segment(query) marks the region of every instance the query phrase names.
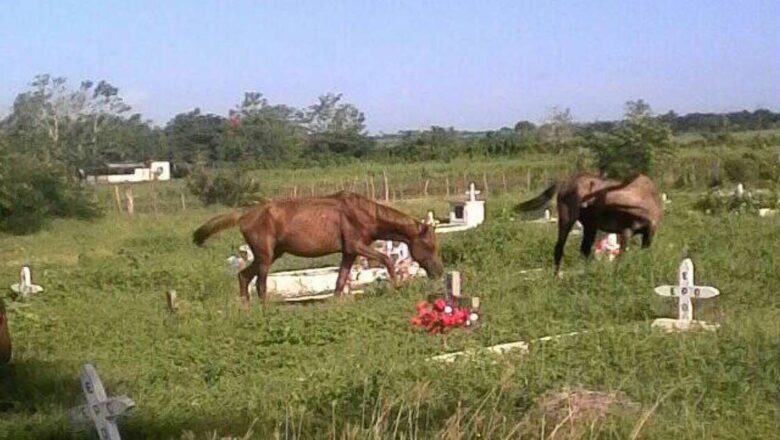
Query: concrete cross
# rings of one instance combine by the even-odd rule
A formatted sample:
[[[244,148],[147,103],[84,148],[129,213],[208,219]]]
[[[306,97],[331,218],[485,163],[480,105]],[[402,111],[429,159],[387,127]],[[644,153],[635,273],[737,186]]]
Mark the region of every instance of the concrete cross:
[[[668,285],[660,286],[655,288],[655,293],[661,296],[678,298],[678,321],[689,323],[693,321],[693,315],[692,298],[701,299],[712,298],[720,294],[718,289],[708,286],[699,286],[695,285],[694,276],[694,267],[691,259],[687,258],[681,262],[679,268],[678,281],[678,285]]]
[[[477,190],[474,182],[470,182],[468,191],[466,193],[467,196],[469,201],[476,201],[476,195],[481,194],[481,191]]]
[[[104,388],[96,370],[91,364],[85,364],[81,371],[81,382],[83,391],[88,403],[70,410],[70,420],[72,425],[77,426],[89,421],[93,422],[101,440],[121,440],[116,422],[116,418],[135,406],[135,402],[126,396],[108,398]]]

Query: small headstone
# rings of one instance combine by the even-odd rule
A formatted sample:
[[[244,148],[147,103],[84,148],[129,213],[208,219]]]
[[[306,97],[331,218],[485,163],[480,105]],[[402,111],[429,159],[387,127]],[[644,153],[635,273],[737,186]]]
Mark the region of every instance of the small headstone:
[[[447,274],[445,280],[445,301],[451,303],[461,297],[461,277],[459,271],[452,271]]]
[[[544,219],[547,221],[551,220],[551,213],[549,209],[545,209],[544,212]]]
[[[171,289],[166,292],[166,300],[168,312],[172,314],[178,310],[178,305],[177,301],[176,290]]]
[[[88,404],[76,407],[70,410],[70,423],[75,428],[91,421],[94,425],[101,440],[121,440],[116,420],[120,416],[135,406],[134,401],[126,396],[108,398],[104,388],[96,370],[91,364],[86,364],[82,367],[81,376],[82,389]]]
[[[720,294],[719,290],[713,287],[707,286],[696,286],[694,280],[694,267],[691,259],[687,258],[680,263],[677,285],[670,285],[660,286],[655,288],[655,293],[661,296],[678,298],[678,319],[672,319],[662,318],[654,321],[652,326],[662,328],[668,331],[682,331],[697,327],[709,330],[713,330],[717,328],[717,324],[708,324],[703,321],[696,321],[693,317],[693,307],[692,298],[701,299],[706,299],[715,297]]]

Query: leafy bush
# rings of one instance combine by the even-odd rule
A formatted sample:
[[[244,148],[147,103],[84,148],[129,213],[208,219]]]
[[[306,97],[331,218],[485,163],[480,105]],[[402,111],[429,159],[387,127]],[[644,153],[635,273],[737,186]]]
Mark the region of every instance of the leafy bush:
[[[188,188],[192,194],[199,198],[204,205],[221,204],[228,206],[246,206],[260,199],[257,195],[260,185],[252,179],[248,179],[239,174],[228,170],[208,171],[202,167],[198,167],[191,175],[187,183]]]
[[[0,230],[16,234],[26,234],[41,230],[52,218],[76,218],[87,219],[99,216],[101,212],[99,208],[84,190],[66,171],[64,167],[57,164],[41,164],[23,156],[11,155],[2,158],[0,166]]]

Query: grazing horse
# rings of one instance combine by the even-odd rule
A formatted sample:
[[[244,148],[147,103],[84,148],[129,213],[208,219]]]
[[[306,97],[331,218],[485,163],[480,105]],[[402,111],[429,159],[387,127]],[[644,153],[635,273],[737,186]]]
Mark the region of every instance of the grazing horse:
[[[594,175],[583,173],[551,185],[540,196],[515,206],[518,211],[529,211],[541,208],[557,193],[558,228],[558,237],[554,252],[555,274],[560,275],[560,264],[567,238],[575,222],[579,220],[583,227],[583,236],[581,244],[581,251],[584,256],[589,257],[598,230],[618,234],[623,249],[634,234],[642,234],[642,248],[649,247],[662,217],[662,204],[655,186],[647,176],[640,174],[621,182],[604,179]]]
[[[426,271],[429,277],[440,277],[444,268],[438,253],[434,229],[395,209],[377,203],[357,194],[342,191],[328,196],[274,201],[259,205],[243,213],[233,212],[214,217],[196,230],[193,235],[194,243],[201,246],[208,237],[218,232],[238,225],[245,240],[254,254],[254,261],[239,273],[240,294],[247,304],[249,300],[248,286],[252,279],[257,276],[257,292],[262,301],[266,302],[266,281],[271,264],[285,253],[305,257],[317,257],[340,252],[342,256],[336,287],[336,295],[341,295],[347,281],[350,269],[358,255],[380,261],[386,267],[392,283],[396,284],[394,265],[390,257],[370,246],[376,240],[390,240],[403,242],[408,245],[412,256]]]

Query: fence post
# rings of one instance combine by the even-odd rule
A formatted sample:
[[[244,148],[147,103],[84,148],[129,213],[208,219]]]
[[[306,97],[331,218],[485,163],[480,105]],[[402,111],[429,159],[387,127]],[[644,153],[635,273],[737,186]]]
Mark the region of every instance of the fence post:
[[[119,192],[119,188],[116,184],[114,187],[114,197],[117,211],[121,214],[123,212],[121,204],[121,200]]]
[[[484,194],[487,196],[489,193],[489,189],[487,177],[485,172],[483,172],[483,176]]]
[[[430,179],[426,179],[424,186],[424,197],[428,197],[428,189],[430,181]]]
[[[385,200],[386,202],[390,200],[390,193],[387,176],[386,172],[387,171],[383,169],[384,190]]]
[[[506,174],[504,173],[502,173],[502,178],[503,188],[505,195],[508,191],[507,187]]]
[[[126,201],[127,205],[127,211],[128,215],[133,216],[134,214],[134,198],[133,194],[132,187],[128,187],[125,192]]]
[[[528,168],[526,174],[526,188],[529,193],[531,189],[531,173],[530,168]]]
[[[180,196],[182,209],[184,211],[186,211],[187,207],[186,206],[186,200],[183,192],[180,192]]]
[[[450,195],[450,185],[448,176],[446,176],[445,179],[446,192],[446,196],[449,197]]]

